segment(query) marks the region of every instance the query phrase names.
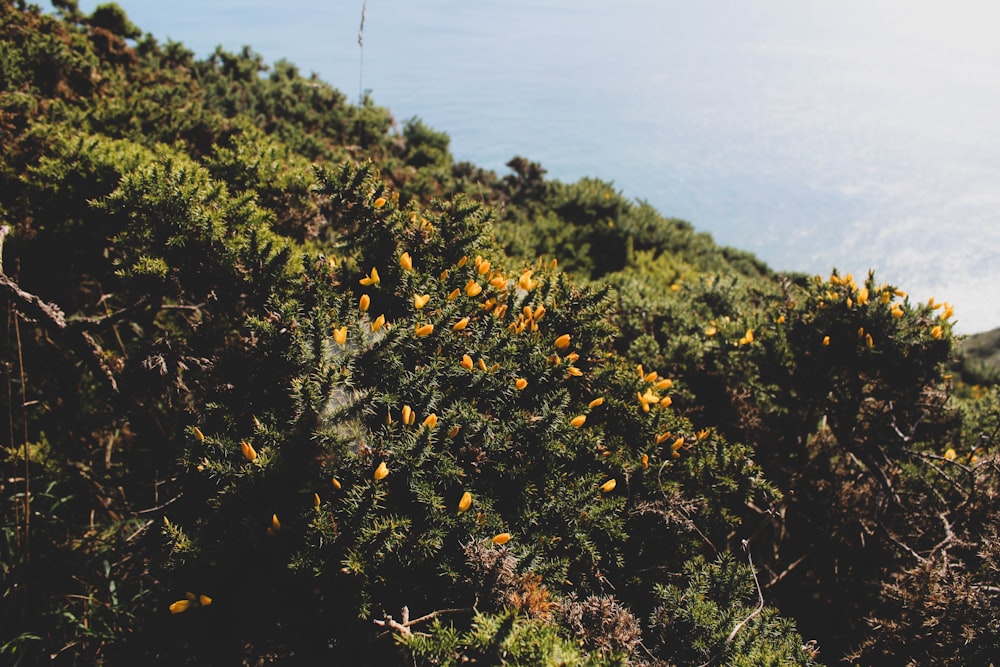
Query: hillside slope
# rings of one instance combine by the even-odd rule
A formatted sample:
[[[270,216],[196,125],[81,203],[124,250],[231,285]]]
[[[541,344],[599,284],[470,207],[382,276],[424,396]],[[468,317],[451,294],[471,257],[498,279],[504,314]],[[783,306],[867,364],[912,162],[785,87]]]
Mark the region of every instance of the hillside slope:
[[[0,212],[4,241],[0,284],[7,313],[0,581],[0,655],[13,664],[395,664],[730,665],[835,663],[846,657],[867,664],[978,664],[1000,651],[997,433],[1000,423],[997,391],[954,392],[948,370],[955,346],[950,305],[916,302],[875,277],[783,275],[593,178],[569,184],[547,179],[541,166],[516,156],[503,176],[451,159],[446,135],[413,118],[400,126],[371,100],[352,106],[343,94],[286,62],[267,64],[250,49],[197,59],[184,46],[145,35],[112,3],[84,16],[72,0],[59,0],[52,14],[13,0],[0,0]]]

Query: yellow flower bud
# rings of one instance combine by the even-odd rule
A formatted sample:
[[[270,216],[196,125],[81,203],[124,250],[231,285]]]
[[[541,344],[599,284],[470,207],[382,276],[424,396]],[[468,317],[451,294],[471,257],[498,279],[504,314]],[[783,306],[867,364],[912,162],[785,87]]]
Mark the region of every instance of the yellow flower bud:
[[[404,405],[402,409],[402,421],[404,425],[412,425],[415,421],[415,414],[412,409],[409,405]]]
[[[716,335],[718,331],[717,332],[717,328],[713,326],[710,326],[706,328],[704,332],[707,337],[712,337]]]
[[[429,429],[433,429],[437,426],[438,418],[435,413],[431,413],[423,420],[422,425]]]
[[[830,345],[830,336],[826,335],[828,336],[824,336],[822,343],[825,347]]]
[[[463,268],[468,261],[468,256],[462,256],[458,261],[456,265],[459,268]]]
[[[644,381],[651,383],[657,380],[659,374],[655,371],[651,371],[644,376]]]
[[[403,269],[407,271],[411,271],[413,267],[412,259],[408,252],[404,252],[400,257],[400,265]]]
[[[674,382],[670,379],[662,379],[654,385],[654,389],[659,390],[663,390],[670,389]]]
[[[281,528],[281,525],[276,514],[273,514],[271,520],[271,524],[266,530],[267,535],[272,538],[276,537]]]
[[[459,296],[460,292],[459,288],[455,288],[446,296],[447,300],[451,301],[455,299]]]
[[[375,481],[379,481],[385,478],[389,474],[389,470],[386,463],[383,460],[378,466],[374,472],[373,477]]]
[[[458,434],[460,430],[460,426],[456,424],[451,427],[447,433],[447,438],[455,438]]]
[[[347,335],[347,327],[345,326],[339,327],[341,328],[334,329],[333,334],[335,342],[339,345],[342,346],[346,345]]]
[[[336,478],[332,478],[331,483],[334,488],[338,490],[342,489],[342,485],[340,481]]]
[[[321,499],[318,493],[314,493],[314,509],[319,510],[319,509],[321,505]]]
[[[473,360],[468,354],[464,354],[460,365],[464,368],[471,371],[473,368]]]
[[[370,297],[366,294],[362,294],[359,300],[359,309],[363,312],[367,311],[370,305]]]
[[[372,333],[379,331],[385,324],[385,314],[381,314],[370,324]]]
[[[194,603],[190,600],[185,599],[183,600],[179,600],[173,603],[169,606],[169,610],[171,614],[177,614],[182,613],[188,610]]]
[[[563,334],[556,338],[554,342],[554,346],[558,349],[565,349],[569,347],[571,338],[569,334]]]
[[[600,488],[603,493],[609,493],[613,491],[616,487],[616,479],[612,478],[601,485]]]
[[[258,457],[257,453],[253,447],[250,443],[246,441],[241,441],[241,450],[246,460],[250,462],[255,462]]]
[[[578,368],[574,366],[570,366],[567,370],[567,375],[570,376],[579,377],[583,375],[583,372]]]
[[[532,315],[532,319],[536,321],[540,320],[546,312],[544,305],[539,305],[534,311]]]
[[[379,197],[374,200],[373,204],[374,208],[379,209],[385,206],[387,201],[385,197]]]
[[[955,448],[948,448],[944,454],[944,458],[950,461],[956,460],[957,455]]]
[[[198,598],[199,604],[204,607],[212,605],[212,598],[206,595],[199,595]]]
[[[461,331],[465,330],[468,325],[470,321],[470,317],[464,317],[453,325],[452,330],[458,332],[456,331]]]
[[[429,335],[433,332],[434,325],[429,323],[421,326],[417,326],[415,330],[415,335],[418,337],[425,337]]]
[[[935,325],[931,330],[931,336],[935,339],[940,340],[943,336],[943,328],[939,325]]]
[[[515,381],[515,388],[518,390],[522,390],[526,388],[528,384],[527,380],[523,378],[517,378]]]
[[[587,406],[591,409],[598,407],[604,403],[604,397],[597,397],[591,401]]]
[[[570,421],[570,425],[576,428],[581,428],[587,420],[586,415],[581,415],[574,416]]]
[[[510,533],[505,532],[498,534],[492,538],[492,542],[497,545],[503,545],[507,543],[512,537]]]
[[[458,509],[459,513],[467,511],[470,507],[472,503],[472,496],[470,492],[467,491],[463,493],[458,504]]]
[[[649,458],[648,454],[644,453],[643,453],[641,457],[641,464],[644,469],[648,468],[649,466]]]
[[[194,427],[193,428],[193,432],[195,436],[199,441],[204,442],[205,438],[205,437],[201,430],[196,426]]]

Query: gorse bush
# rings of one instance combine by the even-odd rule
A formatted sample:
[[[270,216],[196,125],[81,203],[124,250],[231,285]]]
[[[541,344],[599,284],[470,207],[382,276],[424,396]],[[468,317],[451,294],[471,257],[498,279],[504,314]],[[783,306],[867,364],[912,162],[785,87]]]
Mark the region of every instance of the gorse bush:
[[[7,314],[0,577],[0,653],[9,664],[518,664],[587,665],[814,664],[847,658],[866,664],[981,663],[997,652],[997,390],[955,391],[947,368],[954,348],[950,305],[913,303],[896,287],[835,272],[827,279],[775,274],[747,253],[730,249],[591,178],[570,185],[546,179],[543,167],[517,156],[504,177],[451,159],[448,137],[414,118],[397,131],[389,113],[366,98],[361,105],[284,61],[269,66],[250,49],[198,59],[181,45],[145,36],[115,4],[85,14],[65,0],[50,15],[23,3],[0,0],[0,215],[3,225],[2,287]]]

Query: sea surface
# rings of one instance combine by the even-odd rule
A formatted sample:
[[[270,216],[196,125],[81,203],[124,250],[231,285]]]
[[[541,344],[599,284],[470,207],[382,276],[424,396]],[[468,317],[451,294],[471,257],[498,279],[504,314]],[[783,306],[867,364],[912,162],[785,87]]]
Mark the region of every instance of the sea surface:
[[[834,267],[861,277],[874,268],[877,279],[899,286],[921,302],[929,297],[954,303],[959,332],[972,333],[1000,326],[1000,43],[1000,3],[993,1],[855,0],[385,0],[117,0],[137,26],[161,40],[180,41],[202,58],[220,46],[233,52],[248,44],[269,62],[284,58],[341,89],[354,101],[366,90],[400,122],[415,116],[450,135],[453,156],[507,174],[504,164],[517,154],[541,163],[550,177],[569,182],[588,175],[609,181],[628,198],[647,200],[665,215],[687,219],[720,243],[751,251],[776,269],[826,275]],[[99,0],[80,0],[81,9],[91,12]],[[358,44],[363,12],[363,45]]]

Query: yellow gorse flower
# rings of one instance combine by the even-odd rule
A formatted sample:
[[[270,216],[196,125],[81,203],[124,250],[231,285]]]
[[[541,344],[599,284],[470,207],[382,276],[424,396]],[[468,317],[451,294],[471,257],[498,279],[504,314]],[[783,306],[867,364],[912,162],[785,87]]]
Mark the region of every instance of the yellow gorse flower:
[[[374,472],[373,477],[375,481],[379,481],[385,478],[389,474],[389,470],[386,463],[383,460],[378,466]]]
[[[589,402],[588,407],[591,409],[598,407],[604,403],[604,397],[598,397]]]
[[[704,331],[705,335],[709,337],[713,337],[718,333],[717,328],[713,326],[708,326]]]
[[[370,298],[368,294],[362,294],[359,300],[359,309],[363,312],[367,311],[370,305]]]
[[[270,537],[275,537],[281,529],[281,525],[279,520],[276,514],[272,514],[271,524],[266,530],[266,534]]]
[[[186,611],[193,606],[194,606],[194,602],[187,599],[176,601],[169,606],[169,610],[171,614],[177,614],[182,613]]]
[[[449,293],[446,297],[447,300],[451,301],[455,299],[459,296],[460,292],[460,291],[457,287],[450,292]]]
[[[512,537],[510,533],[505,532],[496,535],[492,538],[492,542],[497,545],[503,545],[510,541],[511,537]]]
[[[952,448],[948,448],[944,454],[944,458],[950,461],[954,461],[957,457],[956,449]]]
[[[754,340],[754,334],[752,329],[747,329],[745,334],[739,341],[739,345],[746,345],[752,343]]]
[[[554,346],[558,349],[565,349],[570,346],[571,339],[570,334],[566,333],[561,335],[554,340]]]
[[[411,271],[413,267],[412,259],[408,252],[404,252],[400,257],[400,265],[403,269],[407,271]]]
[[[473,361],[469,354],[464,354],[460,365],[464,368],[471,371],[473,368]]]
[[[385,314],[380,314],[371,324],[371,330],[373,333],[379,331],[385,324]]]
[[[661,380],[654,385],[654,389],[659,390],[663,390],[670,389],[673,385],[673,381],[668,378]]]
[[[319,510],[321,505],[321,499],[318,493],[314,493],[314,509]]]
[[[464,317],[461,319],[452,326],[452,330],[458,332],[456,331],[461,331],[465,330],[468,325],[470,321],[470,317]]]
[[[472,297],[479,295],[482,291],[482,286],[474,280],[469,280],[465,286],[464,290],[467,296]]]
[[[533,280],[531,277],[533,272],[531,269],[526,269],[521,275],[518,280],[518,287],[526,291],[532,291],[537,285],[537,280]]]
[[[433,324],[428,323],[415,328],[415,335],[418,337],[424,337],[429,335],[433,332],[434,328]]]
[[[446,434],[448,438],[455,438],[458,434],[461,428],[457,424],[452,426]]]
[[[600,486],[600,490],[604,493],[609,493],[613,491],[616,487],[616,479],[612,478],[605,482]]]
[[[423,420],[422,425],[429,429],[433,429],[437,426],[438,418],[435,413],[431,413]]]
[[[253,447],[249,442],[245,441],[241,441],[241,450],[243,455],[247,461],[251,462],[255,462],[258,457],[257,453]]]
[[[339,490],[343,487],[340,481],[336,478],[332,478],[331,481],[332,486],[336,489]]]
[[[195,426],[194,428],[193,426],[193,432],[195,436],[199,441],[204,442],[205,438],[204,434],[202,432],[199,427]]]
[[[430,295],[428,294],[423,295],[415,294],[413,300],[414,308],[418,310],[426,306],[430,299]]]
[[[570,376],[579,377],[583,375],[583,371],[574,366],[570,366],[567,370],[567,375]]]
[[[402,421],[404,425],[412,425],[415,421],[415,413],[409,405],[404,405],[402,409]]]
[[[466,490],[462,495],[458,504],[458,511],[461,513],[467,511],[471,507],[472,501],[472,494]]]
[[[483,260],[476,263],[476,270],[479,275],[484,275],[490,271],[491,265],[488,260]]]
[[[824,336],[822,343],[825,347],[830,345],[830,336],[828,336],[830,335]]]
[[[368,286],[372,285],[379,286],[380,284],[380,277],[376,268],[372,266],[371,272],[365,277],[359,280],[359,283],[364,286]]]
[[[387,202],[386,197],[379,197],[374,200],[373,204],[374,208],[379,209],[385,206]]]
[[[458,261],[456,265],[458,267],[456,268],[461,268],[465,266],[465,265],[468,261],[468,256],[462,256]]]
[[[581,428],[585,424],[587,417],[581,414],[574,417],[570,420],[570,425],[576,428]]]
[[[931,330],[931,336],[935,339],[940,340],[943,336],[943,328],[939,325],[935,325]]]
[[[866,305],[869,299],[869,291],[867,287],[862,287],[858,292],[856,296],[857,303],[860,307]]]
[[[346,325],[338,328],[334,329],[333,334],[334,339],[337,344],[341,346],[346,345],[347,335],[348,331]]]
[[[649,458],[648,454],[644,453],[643,453],[641,457],[641,464],[644,469],[648,468],[649,466]]]
[[[515,388],[518,390],[522,390],[526,388],[529,382],[524,378],[517,378],[515,381]]]

